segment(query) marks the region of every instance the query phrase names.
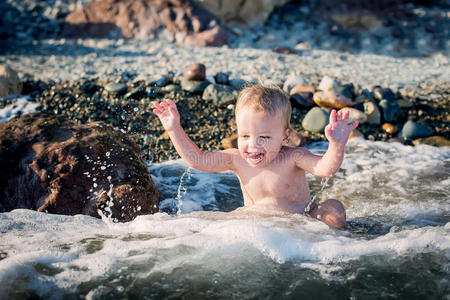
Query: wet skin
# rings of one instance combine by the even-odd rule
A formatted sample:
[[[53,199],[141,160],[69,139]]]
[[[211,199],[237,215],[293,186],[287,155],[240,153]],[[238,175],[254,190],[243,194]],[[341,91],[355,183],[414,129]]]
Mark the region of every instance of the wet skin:
[[[338,169],[342,162],[346,142],[351,131],[357,126],[357,122],[348,125],[348,114],[332,111],[330,118],[330,123],[324,131],[329,141],[329,147],[326,153],[322,156],[315,155],[305,148],[287,146],[289,131],[280,112],[270,114],[250,108],[243,108],[236,114],[236,120],[238,131],[238,149],[230,149],[214,152],[202,152],[186,135],[179,122],[180,117],[175,105],[170,99],[161,103],[154,102],[155,108],[154,113],[157,114],[168,133],[177,151],[190,167],[205,171],[216,172],[230,170],[234,171],[239,178],[244,197],[244,206],[253,206],[295,213],[305,213],[305,209],[310,201],[310,194],[305,172],[309,172],[319,177],[331,177]],[[339,201],[331,199],[319,205],[312,205],[308,215],[318,219],[333,227],[342,228],[346,226],[345,209]]]

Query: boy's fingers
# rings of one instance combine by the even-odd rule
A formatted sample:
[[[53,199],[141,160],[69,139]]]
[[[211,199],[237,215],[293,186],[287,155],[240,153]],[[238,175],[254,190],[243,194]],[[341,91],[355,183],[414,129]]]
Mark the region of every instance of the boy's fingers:
[[[157,108],[161,107],[160,106],[160,105],[157,101],[153,101],[152,104]]]
[[[353,129],[354,129],[359,125],[359,121],[357,119],[354,123],[353,121],[352,128]]]
[[[331,112],[330,117],[330,124],[334,124],[336,121],[336,111],[334,108]]]
[[[346,121],[348,120],[350,112],[349,110],[346,110],[343,117],[343,120]]]

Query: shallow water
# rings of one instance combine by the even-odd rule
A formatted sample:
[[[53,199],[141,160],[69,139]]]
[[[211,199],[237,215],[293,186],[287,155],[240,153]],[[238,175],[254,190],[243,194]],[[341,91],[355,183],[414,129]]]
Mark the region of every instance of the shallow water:
[[[129,223],[119,224],[84,216],[61,216],[21,210],[0,214],[0,299],[13,299],[29,297],[60,299],[188,298],[243,298],[392,299],[448,299],[450,295],[450,196],[450,149],[426,146],[412,147],[395,144],[351,140],[342,168],[334,178],[325,182],[308,174],[312,192],[319,201],[334,197],[344,202],[351,229],[344,231],[331,229],[321,222],[299,215],[236,208],[242,206],[242,196],[237,178],[231,172],[209,173],[192,170],[184,175],[181,187],[180,179],[187,169],[180,160],[149,167],[154,180],[163,195],[159,214],[142,216]],[[326,143],[311,145],[311,151],[322,153]]]

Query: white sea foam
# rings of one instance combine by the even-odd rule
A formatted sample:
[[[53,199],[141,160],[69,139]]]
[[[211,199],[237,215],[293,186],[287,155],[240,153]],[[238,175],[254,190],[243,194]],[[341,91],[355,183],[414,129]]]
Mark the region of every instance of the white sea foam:
[[[371,239],[331,229],[322,223],[300,215],[272,214],[262,211],[246,211],[235,213],[209,212],[196,212],[178,217],[165,214],[142,216],[127,224],[105,224],[87,217],[62,217],[23,210],[2,214],[2,238],[0,248],[9,255],[0,262],[0,282],[10,284],[4,285],[3,293],[8,293],[8,287],[15,288],[16,281],[25,280],[29,289],[38,290],[42,296],[54,286],[70,290],[80,284],[116,272],[127,272],[131,266],[145,266],[136,276],[149,276],[155,273],[169,274],[178,268],[201,267],[219,272],[230,265],[242,264],[259,256],[266,257],[277,263],[296,262],[305,268],[330,272],[339,268],[337,264],[358,259],[364,255],[402,256],[427,251],[450,250],[450,226],[417,228],[390,233]],[[218,255],[228,260],[217,260]]]
[[[21,96],[17,97],[15,102],[6,106],[2,108],[0,108],[0,122],[4,122],[16,116],[35,112],[40,105],[40,104],[33,102],[29,101],[29,97],[25,96]]]
[[[105,294],[106,286],[95,282],[109,283],[111,278],[150,278],[173,274],[214,274],[226,278],[234,278],[237,269],[242,270],[242,274],[261,274],[279,264],[291,263],[301,269],[317,273],[328,280],[348,280],[352,275],[342,271],[354,262],[358,263],[364,257],[382,256],[387,261],[400,257],[409,257],[425,253],[444,253],[446,260],[450,259],[450,218],[448,176],[450,149],[424,146],[414,147],[376,142],[359,141],[350,143],[341,171],[323,187],[319,179],[309,176],[313,192],[321,191],[317,199],[336,198],[344,201],[350,221],[359,224],[358,230],[342,231],[331,229],[323,223],[305,216],[245,208],[241,208],[233,212],[226,212],[243,205],[237,177],[231,172],[209,173],[192,170],[190,178],[182,183],[187,192],[182,195],[182,215],[176,216],[178,202],[176,198],[181,176],[187,167],[180,160],[149,166],[153,178],[162,193],[161,213],[139,217],[128,223],[119,224],[84,216],[60,216],[25,210],[18,210],[0,214],[0,258],[0,281],[3,285],[0,296],[7,297],[21,285],[41,296],[61,297],[52,290],[75,291],[84,284],[94,284],[96,288],[90,290],[90,296]],[[311,146],[312,151],[318,153],[324,150],[325,144]],[[120,290],[124,286],[117,283],[114,288]],[[448,273],[444,263],[442,271]]]

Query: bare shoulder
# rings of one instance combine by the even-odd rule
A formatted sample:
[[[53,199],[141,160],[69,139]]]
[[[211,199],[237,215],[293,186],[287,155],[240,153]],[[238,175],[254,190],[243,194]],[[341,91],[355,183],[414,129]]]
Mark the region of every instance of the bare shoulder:
[[[314,154],[307,149],[302,147],[293,147],[285,146],[284,145],[283,150],[287,159],[298,167],[302,169],[304,169],[304,163],[317,156],[314,155]]]
[[[304,157],[312,154],[308,149],[301,147],[295,147],[287,146],[283,146],[282,150],[288,158],[294,161],[304,158]]]
[[[242,159],[238,149],[234,148],[230,148],[230,149],[221,150],[220,152],[226,155],[229,160],[229,163],[232,165],[230,166],[234,171],[236,168],[236,167]]]

